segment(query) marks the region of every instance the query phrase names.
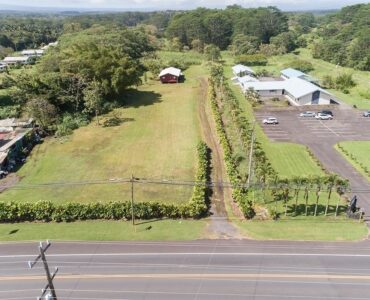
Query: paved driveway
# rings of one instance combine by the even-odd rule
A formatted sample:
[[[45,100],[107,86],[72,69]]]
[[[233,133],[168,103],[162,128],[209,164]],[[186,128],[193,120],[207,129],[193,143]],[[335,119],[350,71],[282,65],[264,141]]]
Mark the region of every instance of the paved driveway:
[[[370,141],[370,118],[363,118],[361,112],[350,108],[337,108],[331,109],[334,114],[334,120],[318,120],[314,118],[307,118],[299,117],[299,113],[303,108],[273,109],[260,109],[255,112],[257,121],[261,124],[263,119],[268,116],[273,116],[279,119],[280,124],[276,125],[261,125],[266,134],[272,141],[281,142],[289,142],[300,143],[308,146],[328,170],[339,174],[350,181],[353,192],[359,196],[359,205],[365,208],[366,214],[370,218],[370,182],[363,176],[335,150],[334,145],[339,142],[344,141]],[[309,111],[313,108],[305,108]]]

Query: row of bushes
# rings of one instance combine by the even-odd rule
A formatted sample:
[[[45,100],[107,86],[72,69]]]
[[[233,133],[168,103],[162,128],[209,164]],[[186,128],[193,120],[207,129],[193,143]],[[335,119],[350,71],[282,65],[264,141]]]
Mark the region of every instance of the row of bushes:
[[[0,222],[11,222],[40,221],[47,222],[51,221],[60,222],[71,222],[79,220],[95,220],[102,219],[111,220],[132,219],[132,206],[130,201],[121,202],[97,203],[67,203],[59,205],[49,201],[40,201],[35,203],[11,202],[0,202]],[[199,218],[208,214],[208,189],[206,184],[209,178],[210,166],[210,154],[209,149],[205,143],[200,142],[197,148],[198,158],[198,164],[195,179],[198,184],[194,187],[191,199],[188,203],[181,205],[170,204],[151,202],[142,202],[134,204],[134,214],[136,219],[173,218]]]
[[[242,184],[240,175],[238,171],[236,163],[233,157],[232,150],[229,140],[228,140],[222,119],[216,99],[215,82],[211,79],[209,82],[209,92],[208,96],[214,118],[216,124],[216,128],[220,142],[224,152],[224,156],[226,167],[227,173],[230,181],[234,186],[232,194],[233,198],[238,204],[244,216],[249,219],[255,217],[255,212],[252,206],[252,202],[248,200],[247,194],[248,192],[246,188],[238,187]]]
[[[340,151],[349,158],[357,164],[363,171],[366,175],[370,176],[370,171],[367,167],[367,166],[362,163],[362,162],[357,159],[357,157],[350,152],[345,149],[342,145],[338,143],[337,146]]]

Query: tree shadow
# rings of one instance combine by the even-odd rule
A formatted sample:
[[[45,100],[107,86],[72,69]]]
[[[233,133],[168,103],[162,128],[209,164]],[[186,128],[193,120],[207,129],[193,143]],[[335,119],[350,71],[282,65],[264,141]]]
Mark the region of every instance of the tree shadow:
[[[103,127],[114,127],[122,125],[124,123],[128,122],[132,122],[136,119],[132,118],[124,118],[113,116],[114,117],[109,117],[103,121]]]
[[[123,95],[119,98],[117,100],[121,107],[122,106],[126,108],[132,107],[134,108],[138,108],[143,106],[147,106],[162,102],[161,98],[162,96],[161,94],[151,91],[139,91],[134,89],[130,89]]]
[[[300,216],[305,215],[306,211],[306,205],[304,204],[298,204],[297,208],[296,209],[294,204],[290,204],[288,207],[287,214],[289,215],[296,216]],[[314,214],[316,204],[312,203],[311,203],[307,205],[307,215],[309,216],[313,216]],[[318,204],[317,209],[317,215],[325,215],[326,205]],[[334,214],[336,210],[336,205],[330,205],[329,204],[327,213],[330,215],[330,214]],[[338,210],[338,215],[341,215],[346,212],[346,207],[343,205],[339,205]]]

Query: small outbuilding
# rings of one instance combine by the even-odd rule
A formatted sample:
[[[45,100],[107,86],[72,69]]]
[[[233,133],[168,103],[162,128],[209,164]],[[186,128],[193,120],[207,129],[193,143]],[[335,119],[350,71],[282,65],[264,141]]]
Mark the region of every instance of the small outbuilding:
[[[32,60],[31,57],[27,56],[12,57],[8,56],[10,57],[5,57],[2,63],[8,65],[6,66],[15,65],[19,65],[24,64],[22,65],[29,64],[33,61]]]
[[[183,75],[180,69],[172,67],[170,67],[162,70],[159,75],[160,81],[163,83],[178,83],[180,79]]]
[[[233,74],[238,77],[241,77],[249,75],[250,76],[254,76],[255,74],[255,72],[250,68],[246,66],[239,64],[232,67]]]

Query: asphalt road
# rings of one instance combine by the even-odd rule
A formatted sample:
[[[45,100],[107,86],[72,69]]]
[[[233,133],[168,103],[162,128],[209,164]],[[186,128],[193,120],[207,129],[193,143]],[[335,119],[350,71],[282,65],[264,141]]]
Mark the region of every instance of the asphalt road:
[[[336,107],[331,108],[334,114],[334,120],[318,120],[314,118],[303,118],[298,116],[299,112],[305,110],[310,110],[317,111],[321,108],[307,107],[295,107],[275,109],[271,108],[263,108],[255,113],[257,120],[261,122],[267,116],[273,116],[277,117],[280,123],[279,125],[263,125],[264,131],[271,140],[278,142],[290,142],[299,143],[308,146],[328,171],[336,173],[349,180],[352,189],[358,196],[358,205],[365,209],[367,220],[370,220],[370,182],[349,163],[334,147],[335,144],[344,141],[370,141],[370,118],[366,118],[362,117],[361,112],[353,109],[345,105],[341,105]]]
[[[240,240],[207,240],[209,241],[175,242],[70,243],[53,243],[46,253],[51,267],[58,266],[60,270],[55,280],[58,299],[242,299],[369,299],[370,291],[370,242],[340,243],[285,242],[277,241],[265,242]],[[44,271],[41,264],[30,271],[26,262],[37,255],[37,244],[33,243],[20,244],[0,244],[0,299],[36,299],[45,283]]]

